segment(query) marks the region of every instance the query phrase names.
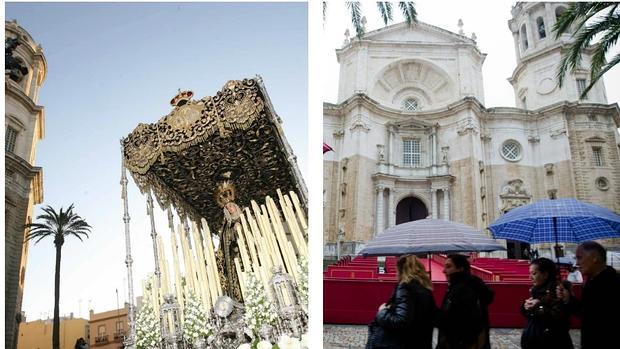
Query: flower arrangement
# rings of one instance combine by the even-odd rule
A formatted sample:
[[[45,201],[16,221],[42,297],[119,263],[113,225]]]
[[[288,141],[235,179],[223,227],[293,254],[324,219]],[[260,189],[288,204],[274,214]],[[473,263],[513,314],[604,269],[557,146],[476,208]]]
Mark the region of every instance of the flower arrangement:
[[[150,298],[150,292],[148,292],[141,308],[137,315],[136,322],[136,345],[137,349],[143,349],[158,348],[161,342],[160,325],[159,316],[156,316]]]
[[[184,338],[190,343],[195,343],[199,340],[202,339],[206,340],[213,332],[213,326],[208,322],[209,315],[204,306],[196,296],[190,291],[186,299],[186,302],[184,308],[184,317],[183,328]]]
[[[262,283],[258,280],[254,274],[248,273],[246,278],[247,282],[246,286],[247,294],[245,297],[245,314],[244,319],[246,324],[253,334],[256,341],[260,340],[260,332],[263,326],[268,325],[272,325],[277,321],[278,317],[275,307],[271,300],[267,296],[266,291]]]
[[[237,349],[308,349],[307,334],[303,334],[300,339],[295,337],[291,337],[285,334],[284,334],[278,339],[277,343],[273,344],[270,341],[262,340],[254,344],[250,343],[244,343],[240,345]]]
[[[300,277],[300,281],[297,285],[297,291],[298,297],[304,311],[307,311],[308,307],[308,260],[306,256],[300,256],[298,259],[298,269]]]

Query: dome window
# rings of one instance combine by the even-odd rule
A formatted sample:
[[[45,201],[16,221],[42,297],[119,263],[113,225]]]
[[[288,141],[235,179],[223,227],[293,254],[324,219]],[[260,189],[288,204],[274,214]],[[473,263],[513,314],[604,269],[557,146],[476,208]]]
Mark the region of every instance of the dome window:
[[[405,111],[416,111],[420,110],[420,105],[418,100],[414,98],[408,98],[404,100],[402,104],[402,109]]]

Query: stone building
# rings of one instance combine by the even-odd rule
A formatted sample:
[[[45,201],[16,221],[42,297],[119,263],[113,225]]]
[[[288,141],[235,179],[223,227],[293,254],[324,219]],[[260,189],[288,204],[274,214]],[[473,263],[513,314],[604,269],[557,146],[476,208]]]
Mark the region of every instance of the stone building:
[[[559,88],[554,77],[561,53],[571,39],[569,33],[555,40],[550,31],[558,17],[569,6],[564,3],[516,3],[508,26],[513,34],[517,66],[509,80],[513,87],[517,107],[485,108],[481,69],[486,56],[478,49],[475,39],[420,22],[413,25],[397,24],[367,33],[360,39],[347,40],[337,52],[340,69],[338,103],[324,103],[324,141],[335,150],[324,155],[324,254],[327,259],[336,255],[337,241],[341,241],[343,254],[357,253],[365,242],[388,227],[427,216],[461,222],[482,229],[512,208],[541,199],[572,197],[604,206],[620,213],[620,134],[620,110],[617,103],[608,103],[602,79],[583,100],[578,97],[588,83],[589,75],[585,68],[567,76],[563,87]],[[508,240],[508,257],[520,257],[526,245]],[[588,66],[593,52],[588,48],[583,51],[584,68]],[[536,246],[545,251],[549,246]]]
[[[90,318],[89,322],[90,334],[89,333],[90,340],[89,344],[90,348],[105,349],[119,349],[124,347],[123,342],[128,326],[128,303],[126,303],[124,308],[107,311],[99,313],[95,313],[90,309]]]
[[[5,46],[5,348],[15,348],[18,326],[22,319],[21,308],[24,285],[26,263],[28,252],[28,245],[24,240],[25,234],[24,225],[32,221],[33,206],[43,201],[43,179],[42,168],[35,166],[36,146],[38,141],[44,137],[44,114],[42,106],[37,105],[40,88],[46,76],[47,66],[42,49],[25,30],[14,21],[6,21],[5,26],[6,41]]]

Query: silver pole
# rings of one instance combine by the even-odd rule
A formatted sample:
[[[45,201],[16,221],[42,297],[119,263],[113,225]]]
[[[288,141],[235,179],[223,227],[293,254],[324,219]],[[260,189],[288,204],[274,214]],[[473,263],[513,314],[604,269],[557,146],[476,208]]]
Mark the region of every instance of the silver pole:
[[[128,281],[128,301],[129,305],[128,314],[128,319],[129,335],[124,339],[125,348],[134,349],[136,341],[136,335],[134,317],[135,315],[133,287],[132,264],[130,234],[130,217],[128,213],[127,181],[124,157],[123,141],[121,140],[122,173],[120,182],[122,189],[122,197],[124,208],[123,222],[124,222],[126,245],[126,260],[125,262],[127,267]]]
[[[157,239],[157,234],[155,226],[153,208],[153,199],[150,190],[147,194],[147,212],[150,218],[151,230],[151,235],[153,243],[153,249],[155,265],[155,273],[157,281],[157,288],[161,287],[161,276],[159,264],[159,260],[157,242],[156,237]]]

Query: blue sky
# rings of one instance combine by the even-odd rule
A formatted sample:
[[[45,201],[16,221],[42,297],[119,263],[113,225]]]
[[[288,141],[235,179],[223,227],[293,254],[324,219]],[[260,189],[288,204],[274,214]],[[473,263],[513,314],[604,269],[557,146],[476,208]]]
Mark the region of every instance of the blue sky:
[[[76,211],[94,227],[90,238],[83,243],[68,240],[63,249],[61,288],[61,314],[75,313],[86,317],[89,306],[97,312],[115,308],[117,288],[121,304],[126,298],[125,244],[120,193],[120,138],[131,132],[137,124],[154,122],[171,111],[169,102],[179,89],[192,89],[196,98],[215,94],[228,80],[262,76],[277,113],[282,117],[287,138],[297,156],[302,174],[307,177],[307,78],[307,5],[303,3],[86,3],[7,3],[5,14],[7,20],[16,19],[43,48],[48,66],[48,74],[40,94],[39,104],[45,107],[45,139],[38,144],[36,164],[44,169],[44,203],[57,208],[75,203]],[[26,277],[23,307],[29,321],[52,313],[54,248],[51,240],[31,246]],[[154,267],[144,199],[130,179],[129,197],[134,265],[135,294],[140,295],[140,281]],[[166,226],[164,216],[160,214],[162,231]]]

